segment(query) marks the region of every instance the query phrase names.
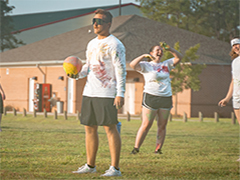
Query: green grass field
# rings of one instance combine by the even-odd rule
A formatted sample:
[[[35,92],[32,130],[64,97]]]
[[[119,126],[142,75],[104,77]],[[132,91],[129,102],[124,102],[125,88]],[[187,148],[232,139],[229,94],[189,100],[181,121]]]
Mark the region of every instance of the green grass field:
[[[129,122],[125,119],[121,119],[122,125],[121,133],[122,141],[122,149],[120,166],[123,177],[113,177],[108,179],[137,179],[190,180],[194,179],[209,180],[229,180],[234,179],[239,180],[239,164],[237,161],[239,154],[239,125],[232,125],[230,118],[215,124],[214,120],[206,122],[189,121],[185,123],[181,121],[175,121],[169,122],[167,129],[168,129],[162,155],[157,155],[153,153],[155,147],[156,133],[157,128],[155,122],[140,150],[140,154],[134,155],[130,154],[134,144],[136,133],[141,123],[141,120],[132,120]],[[54,120],[52,116],[44,119],[42,115],[34,119],[31,114],[26,117],[22,117],[22,115],[13,116],[13,114],[8,114],[2,118],[1,146],[1,180],[20,179],[104,179],[107,177],[99,177],[109,168],[110,162],[110,156],[107,139],[106,135],[103,128],[99,126],[99,135],[100,143],[96,163],[98,172],[94,174],[72,174],[71,172],[86,163],[85,140],[84,128],[75,117],[69,117],[67,121],[60,116],[58,120]]]

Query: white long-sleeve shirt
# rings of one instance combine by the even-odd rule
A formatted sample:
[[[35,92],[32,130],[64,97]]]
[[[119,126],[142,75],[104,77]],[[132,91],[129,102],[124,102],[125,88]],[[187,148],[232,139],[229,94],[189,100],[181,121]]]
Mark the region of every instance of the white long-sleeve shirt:
[[[84,96],[93,97],[101,97],[114,98],[117,96],[124,97],[125,90],[126,76],[126,68],[125,49],[124,45],[113,35],[109,35],[109,36],[103,39],[98,39],[97,37],[92,40],[88,43],[86,54],[87,59],[85,64],[79,74],[79,78],[87,77],[87,81],[83,93]]]

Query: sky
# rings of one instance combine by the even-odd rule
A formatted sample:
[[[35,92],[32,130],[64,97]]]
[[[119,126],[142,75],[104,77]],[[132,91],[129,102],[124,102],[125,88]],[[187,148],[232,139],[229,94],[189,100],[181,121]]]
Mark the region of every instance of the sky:
[[[121,1],[121,4],[132,3],[139,5],[141,4],[135,0],[13,0],[9,0],[9,6],[13,6],[15,7],[9,15],[16,15],[34,13],[47,12],[58,11],[76,9],[86,8],[90,7],[94,7],[112,5],[118,5],[120,1]]]

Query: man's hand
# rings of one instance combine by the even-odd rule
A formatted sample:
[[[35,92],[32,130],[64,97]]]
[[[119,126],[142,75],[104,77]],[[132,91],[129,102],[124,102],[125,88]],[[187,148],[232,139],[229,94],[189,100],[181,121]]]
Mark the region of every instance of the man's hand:
[[[124,98],[119,96],[116,96],[114,102],[115,107],[116,105],[116,109],[121,109],[124,104]]]
[[[75,74],[67,74],[67,76],[71,78],[76,79],[78,78],[78,74],[74,75]]]

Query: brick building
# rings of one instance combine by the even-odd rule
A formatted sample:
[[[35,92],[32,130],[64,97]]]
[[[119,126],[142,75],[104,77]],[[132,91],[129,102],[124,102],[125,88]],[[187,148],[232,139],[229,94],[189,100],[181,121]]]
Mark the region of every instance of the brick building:
[[[198,116],[198,112],[201,111],[205,117],[213,117],[214,112],[218,112],[221,117],[229,117],[232,110],[231,103],[225,108],[221,108],[217,106],[218,101],[224,97],[227,92],[231,77],[230,58],[228,54],[230,50],[230,44],[191,32],[135,15],[128,15],[115,17],[111,29],[111,33],[121,40],[126,48],[127,74],[127,78],[125,100],[125,104],[121,112],[123,113],[130,112],[130,114],[140,114],[141,110],[142,90],[143,90],[144,80],[141,74],[129,68],[129,62],[136,57],[144,53],[147,53],[151,46],[157,44],[161,41],[167,41],[172,47],[177,40],[180,44],[180,49],[183,54],[190,47],[200,43],[200,47],[197,53],[200,58],[194,63],[199,63],[207,65],[200,76],[201,84],[201,89],[197,93],[192,90],[186,90],[177,94],[177,112],[181,115],[185,112],[190,117]],[[32,100],[32,94],[34,83],[46,83],[51,84],[53,92],[59,100],[63,102],[63,108],[70,113],[74,113],[81,110],[81,96],[86,78],[78,81],[67,78],[62,67],[63,60],[70,55],[75,55],[84,60],[86,47],[87,43],[97,35],[89,31],[91,25],[67,32],[39,41],[14,49],[0,53],[1,62],[0,67],[0,81],[6,93],[7,98],[4,104],[14,107],[20,111],[25,108],[29,111],[33,111]],[[176,107],[173,106],[172,113],[174,112]]]

